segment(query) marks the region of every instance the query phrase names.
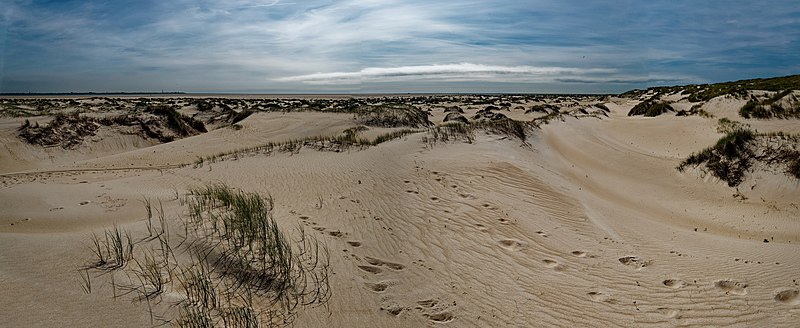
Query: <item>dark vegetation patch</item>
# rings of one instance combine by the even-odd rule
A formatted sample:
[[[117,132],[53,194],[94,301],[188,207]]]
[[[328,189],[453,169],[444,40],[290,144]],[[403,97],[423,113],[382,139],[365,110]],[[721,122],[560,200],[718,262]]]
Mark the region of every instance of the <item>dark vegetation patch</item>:
[[[443,123],[452,122],[459,122],[465,124],[469,124],[469,122],[467,118],[463,115],[459,113],[455,112],[448,112],[443,120]]]
[[[559,106],[554,105],[550,104],[538,104],[532,106],[524,112],[526,114],[539,112],[542,113],[551,113],[555,112],[555,113],[559,112]]]
[[[477,113],[473,116],[473,120],[486,120],[495,121],[508,119],[506,115],[501,113],[495,113],[499,108],[492,106],[487,106],[487,107],[476,112]]]
[[[412,105],[366,105],[354,110],[356,121],[367,126],[382,127],[403,127],[416,128],[427,127],[433,125],[428,118],[428,113]]]
[[[656,100],[651,98],[651,99],[641,102],[632,108],[627,115],[630,116],[637,116],[642,115],[648,117],[653,117],[658,116],[665,113],[674,111],[671,105],[665,102]]]
[[[181,138],[207,132],[205,126],[202,122],[180,114],[173,107],[162,105],[152,106],[146,105],[139,111],[134,113],[100,118],[84,115],[77,111],[66,113],[60,112],[54,115],[53,119],[45,125],[32,124],[27,119],[18,130],[19,136],[31,144],[47,147],[59,146],[65,149],[72,149],[82,144],[88,138],[95,136],[101,126],[115,127],[129,127],[125,129],[118,129],[122,133],[139,135],[146,138],[156,139],[162,142],[168,142]]]
[[[739,114],[745,118],[767,119],[774,118],[786,119],[789,118],[800,118],[800,102],[794,94],[792,90],[786,90],[777,93],[769,98],[762,100],[753,97],[739,110]]]
[[[610,109],[603,103],[596,103],[591,105],[594,107],[596,107],[601,109],[606,112],[610,112]]]
[[[463,141],[470,143],[474,141],[476,131],[482,131],[489,134],[505,136],[521,141],[523,145],[527,145],[527,139],[531,130],[537,127],[536,123],[519,121],[507,119],[482,121],[465,124],[452,122],[430,128],[423,139],[430,147],[440,142]]]
[[[231,116],[230,120],[231,124],[236,124],[240,122],[248,117],[254,113],[254,111],[250,109],[247,109],[240,112],[235,113]]]
[[[52,120],[45,125],[40,126],[38,123],[32,124],[26,119],[18,130],[19,136],[31,144],[40,145],[46,147],[52,147],[59,146],[65,149],[72,149],[83,143],[84,139],[88,137],[94,136],[100,125],[96,120],[81,116],[76,112],[70,114],[60,113],[54,116]]]
[[[718,130],[727,133],[712,146],[691,155],[679,164],[677,169],[682,172],[688,167],[702,166],[714,176],[725,182],[731,187],[737,186],[743,182],[749,172],[757,165],[762,169],[783,172],[790,176],[800,179],[797,169],[800,156],[800,137],[781,133],[770,133],[766,134],[758,133],[731,121],[725,120],[720,120],[720,126]]]
[[[675,86],[655,87],[644,90],[635,89],[619,95],[623,97],[639,97],[652,91],[658,95],[674,94],[678,92],[682,92],[690,102],[696,102],[707,101],[716,97],[726,95],[730,95],[741,98],[748,96],[748,91],[755,90],[775,91],[792,90],[800,90],[800,74],[780,77],[752,79],[710,84],[700,84],[680,86]]]
[[[707,118],[713,118],[714,116],[701,108],[705,104],[703,103],[697,103],[699,104],[694,104],[688,111],[684,110],[679,110],[676,112],[676,116],[691,116],[696,115]]]
[[[730,132],[716,142],[716,144],[697,153],[692,154],[679,165],[678,170],[682,171],[688,166],[696,166],[704,164],[714,176],[726,182],[732,187],[739,185],[744,179],[746,171],[751,167],[754,154],[748,146],[750,142],[754,139],[755,135],[752,131],[744,129],[738,129]]]

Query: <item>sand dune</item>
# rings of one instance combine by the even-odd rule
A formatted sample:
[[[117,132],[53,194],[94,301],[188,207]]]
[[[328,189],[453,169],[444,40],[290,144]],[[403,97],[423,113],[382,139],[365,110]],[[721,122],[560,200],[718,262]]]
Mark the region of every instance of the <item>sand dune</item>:
[[[800,207],[800,181],[788,177],[752,176],[736,189],[698,170],[681,172],[675,169],[685,157],[717,141],[717,118],[664,116],[653,118],[629,117],[625,114],[639,101],[626,98],[577,98],[558,103],[550,99],[524,101],[495,112],[526,122],[547,114],[524,112],[539,103],[557,104],[565,114],[532,129],[524,142],[511,136],[477,131],[473,141],[426,143],[426,129],[370,147],[325,151],[303,148],[293,152],[246,153],[193,167],[197,158],[262,144],[322,136],[335,136],[360,124],[354,114],[321,112],[255,113],[239,123],[240,128],[220,127],[209,132],[163,144],[109,138],[79,149],[81,156],[67,150],[43,150],[13,139],[19,119],[4,119],[0,182],[0,280],[5,288],[0,300],[0,313],[9,326],[150,326],[150,312],[174,316],[181,289],[173,286],[150,306],[127,295],[114,300],[108,275],[92,271],[94,288],[89,295],[81,291],[79,270],[92,256],[89,236],[117,224],[135,236],[146,236],[144,197],[162,203],[166,217],[176,226],[189,214],[182,201],[191,187],[223,182],[233,188],[273,196],[275,221],[286,231],[300,225],[329,249],[331,298],[322,306],[302,308],[294,322],[297,326],[405,327],[426,325],[463,327],[538,326],[794,326],[800,318]],[[433,123],[441,124],[448,106],[461,106],[469,120],[485,106],[453,102],[420,105]],[[715,99],[703,107],[720,117],[735,117],[735,104]],[[784,130],[796,127],[796,120],[753,123]],[[362,135],[373,138],[393,129],[371,127]],[[599,102],[610,110],[579,111]],[[46,162],[47,153],[66,157]]]

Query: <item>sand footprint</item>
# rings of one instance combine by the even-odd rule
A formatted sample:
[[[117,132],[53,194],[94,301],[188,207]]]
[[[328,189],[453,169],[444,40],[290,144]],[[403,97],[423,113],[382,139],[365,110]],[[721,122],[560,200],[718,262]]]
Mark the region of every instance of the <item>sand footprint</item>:
[[[746,295],[747,293],[746,289],[749,285],[729,280],[720,280],[715,282],[715,287],[723,291],[727,294],[742,295]]]
[[[548,237],[548,234],[546,232],[542,231],[537,231],[536,233],[541,236],[544,237]]]
[[[517,251],[525,247],[524,242],[514,239],[503,239],[498,241],[499,245],[503,248],[512,251]]]
[[[379,293],[385,291],[389,286],[388,284],[384,282],[372,283],[366,282],[365,285],[367,288],[375,292]]]
[[[434,299],[429,299],[427,300],[423,300],[417,301],[418,307],[418,309],[427,308],[431,308],[437,305],[438,303],[438,301]]]
[[[370,257],[365,257],[364,259],[370,264],[376,266],[385,266],[393,270],[400,271],[398,270],[402,270],[406,267],[404,265],[396,263],[386,261]]]
[[[583,251],[579,251],[578,250],[571,252],[571,254],[577,257],[578,257],[582,258],[587,256],[587,253]]]
[[[606,302],[610,300],[610,296],[601,292],[593,292],[595,291],[587,293],[588,297],[589,296],[591,301],[596,302]]]
[[[800,304],[800,292],[796,289],[782,289],[776,293],[774,298],[777,302],[785,304],[791,304],[793,305]]]
[[[679,318],[679,315],[680,311],[676,309],[662,308],[658,308],[657,311],[661,314],[668,318]]]
[[[685,282],[683,280],[677,279],[667,279],[662,282],[662,283],[665,287],[676,289],[681,288],[685,286]]]
[[[566,267],[556,261],[548,259],[544,259],[546,260],[542,260],[546,267],[553,269],[556,271],[562,271],[566,270]]]
[[[379,309],[386,311],[391,314],[395,316],[397,316],[405,309],[401,306],[396,304],[388,304],[383,306]]]
[[[355,247],[359,247],[363,244],[359,241],[348,241],[347,243],[351,246]]]
[[[357,267],[363,271],[373,274],[379,274],[383,272],[383,269],[380,268],[375,266],[364,265],[360,265]]]
[[[454,318],[453,314],[448,311],[443,311],[441,312],[429,315],[430,320],[437,323],[444,323],[449,322],[454,320]]]
[[[618,259],[620,263],[625,264],[623,265],[634,267],[638,270],[639,270],[643,269],[651,264],[651,261],[643,261],[637,257],[635,256],[627,256]]]

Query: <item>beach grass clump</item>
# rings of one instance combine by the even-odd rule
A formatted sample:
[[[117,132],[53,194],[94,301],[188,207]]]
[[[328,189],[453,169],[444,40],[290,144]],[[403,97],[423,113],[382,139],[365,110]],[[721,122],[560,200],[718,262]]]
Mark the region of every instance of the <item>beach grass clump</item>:
[[[274,205],[272,197],[235,190],[221,183],[193,189],[188,203],[190,208],[188,223],[192,248],[201,260],[209,264],[209,270],[227,284],[226,293],[233,293],[239,298],[250,295],[264,300],[272,306],[267,312],[280,317],[291,316],[298,307],[326,301],[329,296],[328,275],[328,250],[300,229],[300,240],[292,240],[279,227],[272,215]],[[208,283],[204,282],[203,271],[194,271],[196,276],[184,280],[202,295],[208,294]],[[192,296],[196,304],[214,304],[213,297]],[[236,311],[248,318],[246,307]]]
[[[170,240],[173,234],[166,221],[163,206],[153,207],[150,199],[144,199],[148,219],[144,220],[149,236],[137,240],[139,252],[134,252],[134,242],[129,233],[116,226],[100,237],[93,235],[91,247],[96,259],[79,271],[81,288],[86,295],[92,292],[91,270],[102,270],[111,280],[114,297],[131,294],[136,296],[134,300],[147,303],[152,324],[172,324],[181,327],[234,327],[289,326],[302,307],[324,304],[330,297],[329,275],[330,275],[328,248],[299,228],[296,234],[284,232],[273,217],[274,204],[271,197],[235,189],[223,184],[214,184],[192,189],[186,198],[187,217],[180,221],[183,226],[182,240],[175,247]],[[166,293],[178,300],[169,306],[176,317],[155,315]],[[185,256],[176,256],[173,247],[183,252]],[[160,222],[152,222],[156,213]]]
[[[183,137],[200,133],[208,132],[205,126],[201,121],[199,121],[181,114],[172,106],[162,105],[148,105],[145,111],[156,115],[165,117],[168,128],[169,127],[179,135]]]
[[[529,130],[537,126],[532,122],[525,122],[504,118],[505,119],[479,121],[468,124],[453,122],[429,128],[423,140],[428,146],[432,146],[439,142],[445,142],[463,140],[464,142],[471,143],[475,140],[475,131],[482,131],[489,134],[506,136],[520,140],[525,145]]]
[[[93,234],[91,240],[91,249],[95,256],[96,260],[86,267],[108,270],[113,270],[125,267],[132,258],[134,247],[134,243],[129,233],[121,231],[119,227],[115,225],[112,229],[104,231],[103,238]]]
[[[179,317],[175,321],[175,325],[182,328],[214,328],[216,325],[209,312],[205,308],[190,306],[183,306],[180,310]]]
[[[527,138],[527,130],[532,126],[524,122],[523,122],[506,118],[505,119],[486,121],[476,123],[477,128],[485,130],[490,133],[500,135],[504,135],[516,138],[523,142],[525,142]]]
[[[729,186],[733,187],[739,185],[744,179],[746,172],[752,165],[752,161],[755,154],[748,146],[754,140],[756,136],[755,132],[745,128],[738,128],[729,132],[715,143],[715,145],[693,154],[679,164],[678,170],[683,171],[686,167],[691,166],[705,165],[712,175],[726,182]]]
[[[68,113],[58,112],[49,123],[40,126],[38,123],[32,124],[27,119],[18,129],[19,136],[31,144],[40,145],[46,147],[54,147],[58,146],[64,149],[72,149],[83,143],[84,139],[95,135],[100,126],[93,118],[82,115],[77,111]]]
[[[428,113],[412,105],[402,104],[392,104],[390,105],[368,105],[360,106],[355,112],[355,118],[360,124],[377,127],[398,127],[419,128],[431,126],[432,124],[428,118]]]
[[[690,116],[697,115],[701,117],[708,118],[714,118],[714,115],[702,109],[704,103],[700,103],[698,104],[694,104],[688,111],[684,110],[679,110],[676,112],[676,116]]]
[[[734,187],[742,183],[748,172],[755,170],[763,170],[775,173],[783,173],[790,177],[800,179],[800,135],[790,134],[779,131],[764,133],[753,132],[747,125],[725,119],[720,119],[719,132],[726,133],[714,145],[691,155],[679,164],[677,168],[680,172],[691,166],[703,166],[705,170],[721,180],[727,182],[729,186]]]
[[[744,129],[749,130],[749,125],[740,123],[741,122],[731,120],[727,118],[719,118],[716,130],[719,133],[727,134],[733,132],[737,130]]]
[[[673,107],[667,103],[653,99],[649,99],[640,103],[635,106],[628,112],[627,116],[637,116],[642,115],[646,117],[653,117],[661,115],[668,112],[674,111]]]
[[[468,143],[472,143],[475,138],[474,132],[476,128],[470,124],[464,124],[456,122],[452,122],[433,127],[428,129],[426,134],[423,138],[423,140],[428,146],[432,146],[439,142],[446,142],[459,140],[463,140]]]
[[[783,119],[792,118],[800,118],[800,103],[797,98],[793,95],[793,90],[784,90],[764,100],[760,101],[756,98],[752,98],[739,110],[739,114],[745,118],[767,119],[774,118],[779,118]],[[791,96],[788,102],[781,101],[788,96]]]

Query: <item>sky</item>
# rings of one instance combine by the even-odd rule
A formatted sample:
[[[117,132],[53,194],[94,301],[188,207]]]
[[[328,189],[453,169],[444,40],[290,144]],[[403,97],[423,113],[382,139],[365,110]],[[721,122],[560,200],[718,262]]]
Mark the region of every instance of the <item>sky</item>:
[[[236,93],[614,93],[651,86],[718,82],[759,77],[783,76],[800,73],[800,8],[796,0],[752,1],[726,0],[616,1],[528,1],[344,0],[278,0],[62,1],[0,0],[0,92],[107,92],[164,91]]]

